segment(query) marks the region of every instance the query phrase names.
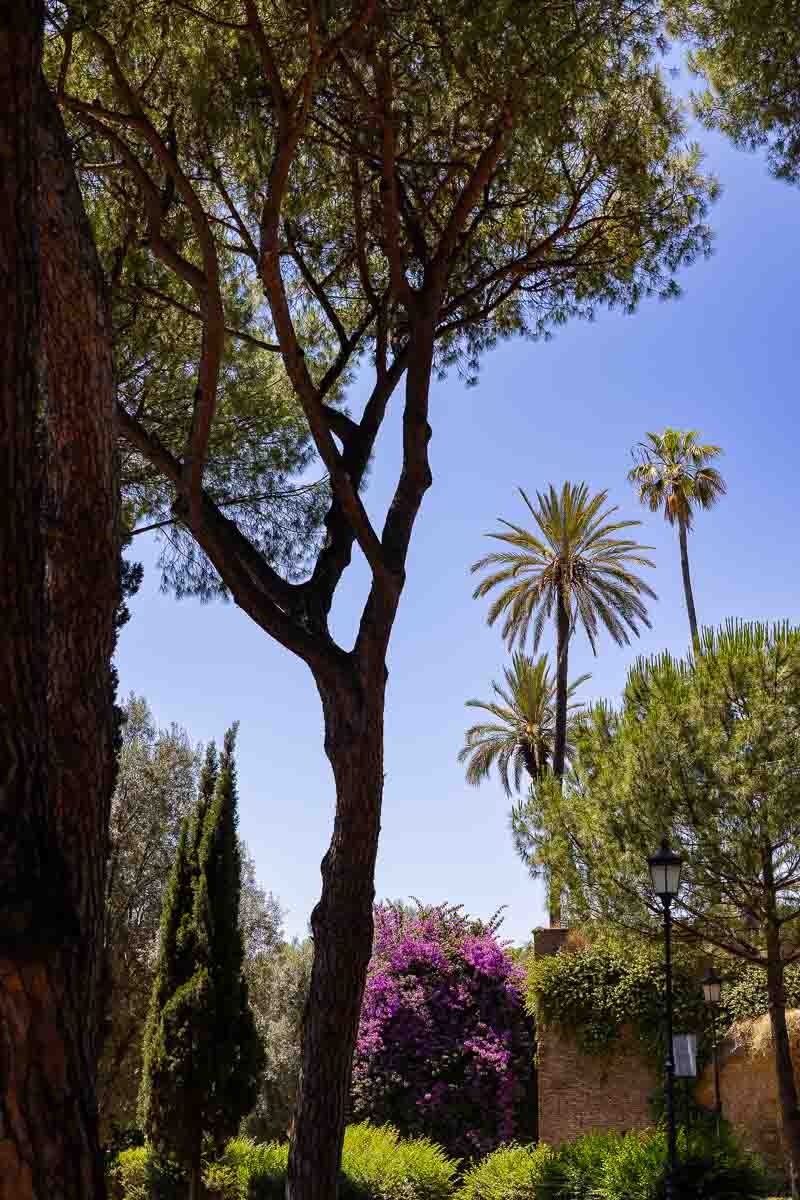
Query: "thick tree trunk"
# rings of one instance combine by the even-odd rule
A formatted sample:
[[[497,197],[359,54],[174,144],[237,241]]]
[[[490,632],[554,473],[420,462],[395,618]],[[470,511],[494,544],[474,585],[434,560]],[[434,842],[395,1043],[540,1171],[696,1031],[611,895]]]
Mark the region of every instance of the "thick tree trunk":
[[[384,683],[373,680],[370,688],[346,682],[334,690],[320,686],[325,719],[325,747],[335,775],[336,811],[332,840],[322,863],[322,895],[311,916],[315,955],[304,1019],[302,1064],[293,1140],[289,1154],[287,1200],[335,1200],[354,1049],[373,934],[374,872],[378,843],[383,785],[383,731]]]
[[[43,337],[35,352],[38,389],[32,388],[30,364],[16,382],[27,394],[17,410],[18,422],[0,430],[3,495],[16,498],[11,522],[0,515],[0,643],[2,655],[0,708],[6,720],[0,738],[0,808],[15,815],[0,827],[0,883],[3,919],[0,934],[0,1200],[100,1200],[105,1190],[97,1136],[95,1081],[98,1048],[106,827],[114,760],[113,690],[110,664],[119,559],[110,334],[104,291],[59,115],[33,61],[30,40],[20,36],[28,4],[1,5],[0,123],[4,140],[17,105],[36,126],[37,181],[30,197],[31,164],[20,163],[25,182],[16,208],[17,264],[24,258],[38,267],[42,306],[36,315]],[[2,321],[3,335],[18,343],[18,350],[3,355],[12,372],[30,341],[21,319],[34,289],[24,276],[17,299],[10,278],[3,281],[2,300],[18,307]],[[38,413],[46,420],[46,486],[38,487],[31,432]],[[32,80],[23,99],[19,86],[23,67]],[[5,618],[9,607],[23,610],[9,625]],[[4,152],[4,202],[6,197],[8,156]],[[4,267],[14,263],[3,249]]]
[[[693,645],[697,637],[698,629],[690,573],[688,554],[687,528],[685,521],[679,518],[679,536],[682,576],[692,643]]]
[[[565,770],[567,730],[568,656],[570,633],[570,616],[568,604],[559,590],[556,617],[557,630],[556,697],[556,714],[553,756],[553,773],[560,786]],[[561,923],[561,892],[560,879],[551,875],[548,888],[548,906],[550,927],[559,927]]]
[[[786,1020],[786,999],[779,927],[773,924],[767,931],[767,974],[769,1009],[781,1118],[781,1132],[792,1198],[796,1200],[800,1194],[800,1112],[798,1108],[798,1097]]]
[[[190,1168],[189,1195],[189,1200],[201,1200],[202,1194],[202,1162],[200,1149],[194,1154]]]

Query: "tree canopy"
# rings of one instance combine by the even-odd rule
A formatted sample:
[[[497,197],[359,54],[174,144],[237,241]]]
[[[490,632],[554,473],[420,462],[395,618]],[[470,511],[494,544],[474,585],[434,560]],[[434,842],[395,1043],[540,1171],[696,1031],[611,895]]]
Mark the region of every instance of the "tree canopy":
[[[571,315],[590,316],[605,303],[632,308],[644,294],[674,295],[678,268],[709,247],[704,214],[715,184],[699,173],[699,152],[684,144],[681,118],[649,57],[657,22],[654,6],[622,0],[580,3],[574,14],[557,4],[526,6],[400,2],[328,9],[326,22],[314,6],[224,3],[211,15],[153,0],[130,19],[128,5],[57,4],[51,8],[50,72],[77,135],[98,238],[114,284],[124,435],[131,447],[126,464],[128,516],[149,523],[168,519],[184,467],[261,555],[290,579],[307,566],[323,504],[328,505],[327,536],[314,576],[324,596],[339,577],[354,537],[375,566],[375,548],[357,495],[389,395],[408,366],[411,300],[435,286],[436,367],[456,364],[471,379],[482,350],[509,332],[545,333]],[[221,581],[196,549],[192,555],[179,525],[167,533],[166,579],[179,590],[213,591]],[[377,378],[358,429],[334,407],[353,369],[372,360]],[[322,486],[298,493],[287,481],[309,463],[309,432],[337,495]]]
[[[690,43],[689,64],[691,71],[705,80],[707,89],[693,95],[695,111],[706,127],[719,129],[742,148],[752,150],[765,148],[769,167],[776,177],[796,184],[800,179],[800,5],[796,0],[668,0],[666,7],[672,31]]]

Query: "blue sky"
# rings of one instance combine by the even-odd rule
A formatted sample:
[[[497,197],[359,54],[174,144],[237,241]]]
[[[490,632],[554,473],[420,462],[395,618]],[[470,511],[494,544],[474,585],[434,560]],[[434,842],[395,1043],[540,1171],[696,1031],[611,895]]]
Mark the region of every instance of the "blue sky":
[[[468,566],[490,546],[484,537],[501,516],[524,523],[526,511],[515,489],[535,490],[568,478],[608,491],[625,516],[642,517],[641,540],[655,546],[653,629],[628,649],[602,639],[596,660],[580,634],[571,645],[571,674],[592,672],[584,696],[617,698],[633,656],[666,648],[682,653],[688,640],[676,538],[662,519],[641,511],[625,478],[631,448],[649,429],[692,428],[726,449],[721,465],[730,493],[711,513],[701,515],[689,544],[700,623],[716,624],[728,617],[799,620],[797,379],[800,360],[800,308],[796,299],[800,253],[800,193],[769,178],[762,158],[734,151],[720,138],[700,132],[709,167],[722,181],[723,195],[712,211],[716,253],[682,273],[683,298],[669,303],[647,302],[636,315],[604,314],[594,324],[572,323],[547,344],[505,343],[485,358],[478,388],[466,390],[455,376],[433,387],[431,456],[434,481],[417,522],[404,594],[390,649],[385,752],[386,783],[376,882],[377,896],[463,904],[467,913],[484,917],[507,904],[503,935],[520,945],[545,918],[542,891],[514,855],[507,827],[508,802],[496,780],[470,789],[456,760],[470,715],[463,702],[470,697],[486,698],[507,657],[498,632],[485,627],[486,602],[473,600]],[[146,575],[118,650],[121,691],[145,694],[160,724],[181,723],[195,742],[218,738],[238,718],[241,832],[255,858],[259,880],[283,903],[287,936],[302,936],[321,885],[319,866],[333,828],[334,784],[323,750],[319,699],[308,671],[231,604],[178,601],[159,592],[155,537],[148,533],[132,544]],[[368,508],[382,516],[396,477],[400,426],[395,414],[381,434],[368,494]],[[334,610],[334,632],[349,646],[366,585],[367,573],[359,561],[349,571]]]

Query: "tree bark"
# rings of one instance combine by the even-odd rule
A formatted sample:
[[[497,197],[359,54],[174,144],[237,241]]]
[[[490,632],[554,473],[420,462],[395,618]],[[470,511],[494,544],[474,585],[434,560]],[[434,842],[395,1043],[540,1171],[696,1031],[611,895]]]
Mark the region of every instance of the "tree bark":
[[[334,1200],[336,1195],[354,1049],[373,936],[374,871],[377,851],[383,787],[383,754],[384,668],[379,663],[380,678],[343,680],[339,688],[317,682],[323,702],[326,752],[333,768],[336,788],[336,815],[331,843],[322,861],[322,894],[310,918],[314,941],[314,960],[304,1017],[302,1063],[296,1110],[298,1114],[288,1162],[287,1200]]]
[[[105,839],[114,765],[114,721],[111,659],[119,564],[110,328],[102,276],[82,206],[60,117],[39,73],[40,14],[28,3],[0,6],[0,124],[4,141],[25,107],[27,130],[4,159],[3,207],[15,175],[21,183],[11,233],[19,239],[14,258],[3,245],[2,264],[20,279],[17,297],[12,279],[3,280],[2,301],[12,305],[0,335],[18,346],[3,356],[18,390],[17,421],[4,379],[1,439],[3,497],[14,497],[11,519],[0,515],[0,623],[2,656],[0,709],[5,717],[0,744],[0,866],[0,1200],[100,1200],[105,1194],[96,1118],[95,1083],[100,1024]],[[43,418],[47,428],[37,455],[34,425]],[[36,281],[29,268],[37,274],[42,304],[35,306]],[[16,607],[20,614],[7,623],[6,612]],[[2,238],[10,231],[4,212]]]
[[[781,1132],[792,1198],[796,1200],[800,1194],[800,1112],[798,1108],[798,1097],[786,1020],[786,1002],[784,978],[784,966],[782,957],[779,926],[772,920],[767,927],[767,980],[770,1022],[773,1042],[776,1074],[781,1115]]]
[[[560,788],[565,770],[567,729],[568,691],[568,656],[570,633],[570,613],[563,592],[559,589],[556,616],[557,631],[556,696],[556,713],[553,755],[553,773]],[[548,888],[548,908],[550,928],[559,927],[561,923],[561,908],[560,879],[551,875]]]
[[[694,646],[698,633],[697,622],[691,581],[688,554],[687,526],[684,519],[679,518],[679,538],[682,574],[686,605],[689,620],[692,643]]]

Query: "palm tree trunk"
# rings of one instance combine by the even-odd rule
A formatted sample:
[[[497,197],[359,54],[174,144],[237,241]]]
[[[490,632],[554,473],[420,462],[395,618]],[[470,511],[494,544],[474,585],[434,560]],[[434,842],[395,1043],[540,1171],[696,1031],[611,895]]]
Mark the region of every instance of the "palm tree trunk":
[[[563,594],[559,589],[557,611],[556,713],[553,756],[553,773],[561,787],[565,768],[567,729],[568,687],[568,652],[570,633],[570,612]],[[550,928],[559,927],[561,923],[561,881],[557,875],[551,875],[548,890],[548,907]]]
[[[692,645],[696,641],[698,632],[695,608],[691,582],[688,554],[687,528],[684,518],[679,518],[679,537],[682,573],[685,597],[691,633]]]

